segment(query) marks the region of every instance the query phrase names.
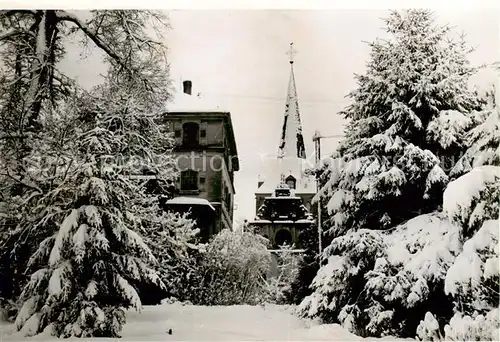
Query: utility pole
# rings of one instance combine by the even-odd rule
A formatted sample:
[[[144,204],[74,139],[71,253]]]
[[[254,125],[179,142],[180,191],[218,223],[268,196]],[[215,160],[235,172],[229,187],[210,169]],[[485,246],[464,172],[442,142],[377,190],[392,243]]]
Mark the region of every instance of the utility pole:
[[[315,156],[316,170],[316,174],[317,196],[318,194],[317,203],[317,220],[318,238],[319,256],[322,252],[322,233],[321,210],[321,200],[319,194],[321,188],[320,186],[319,177],[320,155],[321,157],[320,150],[320,142],[321,136],[319,130],[316,130],[313,136],[313,141],[315,144]]]
[[[312,139],[315,145],[315,154],[316,170],[317,172],[316,177],[317,193],[318,197],[317,202],[317,214],[318,236],[318,243],[319,255],[321,255],[323,249],[322,246],[322,233],[323,235],[322,226],[321,204],[321,200],[319,194],[321,188],[319,180],[319,170],[321,158],[321,138],[342,138],[344,135],[334,135],[322,136],[317,129],[314,134]]]

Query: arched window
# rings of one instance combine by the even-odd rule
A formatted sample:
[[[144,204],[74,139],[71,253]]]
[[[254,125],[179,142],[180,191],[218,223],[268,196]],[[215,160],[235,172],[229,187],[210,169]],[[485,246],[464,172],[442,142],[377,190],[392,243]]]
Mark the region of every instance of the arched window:
[[[288,230],[284,229],[280,229],[280,230],[276,232],[275,239],[275,245],[277,246],[281,246],[286,245],[291,246],[292,244],[292,236],[290,232]]]
[[[290,189],[295,189],[296,187],[296,179],[292,176],[291,175],[286,178],[286,183]]]
[[[181,190],[198,190],[198,172],[193,170],[186,170],[181,172]]]
[[[188,122],[183,124],[183,145],[191,146],[195,146],[199,144],[199,125],[196,123],[192,122]]]

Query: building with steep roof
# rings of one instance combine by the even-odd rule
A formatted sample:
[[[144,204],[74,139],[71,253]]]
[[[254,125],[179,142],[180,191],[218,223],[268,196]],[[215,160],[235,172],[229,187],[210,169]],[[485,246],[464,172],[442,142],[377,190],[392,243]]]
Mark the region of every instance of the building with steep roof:
[[[293,245],[297,248],[301,248],[301,232],[309,226],[312,222],[310,211],[312,199],[316,192],[316,186],[314,176],[304,174],[307,167],[305,150],[294,71],[293,49],[291,49],[290,58],[290,73],[282,128],[276,158],[268,162],[267,168],[259,178],[255,194],[256,202],[256,219],[249,224],[260,234],[268,238],[272,249],[284,244]]]

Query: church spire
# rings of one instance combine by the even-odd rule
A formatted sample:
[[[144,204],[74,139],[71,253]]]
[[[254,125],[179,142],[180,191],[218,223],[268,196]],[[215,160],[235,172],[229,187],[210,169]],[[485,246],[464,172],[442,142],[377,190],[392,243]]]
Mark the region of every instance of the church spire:
[[[294,57],[296,52],[293,48],[293,41],[290,45],[290,49],[288,53],[290,66],[290,73],[284,118],[281,137],[279,147],[278,158],[291,157],[306,158],[304,142],[302,134],[302,130],[295,81],[293,66],[294,62]]]

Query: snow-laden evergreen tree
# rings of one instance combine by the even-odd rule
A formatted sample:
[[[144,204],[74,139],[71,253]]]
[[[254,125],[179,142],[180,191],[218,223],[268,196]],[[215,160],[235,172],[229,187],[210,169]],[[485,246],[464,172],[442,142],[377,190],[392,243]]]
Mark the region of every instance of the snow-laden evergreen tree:
[[[74,109],[72,105],[73,98],[45,112],[45,118],[46,126],[38,132],[42,138],[36,141],[36,149],[32,149],[29,155],[23,159],[25,170],[25,177],[21,179],[14,177],[11,169],[7,164],[2,170],[9,180],[2,184],[3,200],[3,212],[1,226],[5,241],[0,247],[0,301],[4,300],[11,303],[17,299],[27,280],[27,262],[40,243],[57,229],[53,220],[54,216],[61,210],[48,195],[66,181],[67,177],[75,170],[76,164],[73,160],[76,143],[74,137]],[[11,306],[12,312],[16,314],[17,308]]]
[[[39,221],[37,229],[49,233],[29,260],[28,270],[33,272],[21,295],[23,305],[16,319],[17,328],[28,334],[36,334],[48,327],[55,336],[118,336],[125,318],[123,310],[131,306],[140,310],[141,302],[136,289],[137,284],[148,283],[164,288],[165,286],[151,265],[156,263],[154,256],[139,234],[144,224],[145,217],[158,215],[158,206],[151,206],[151,197],[146,182],[139,177],[146,173],[161,181],[175,177],[175,163],[170,153],[172,138],[163,125],[158,124],[165,109],[165,103],[152,101],[147,95],[148,84],[142,80],[124,76],[112,67],[104,84],[96,87],[92,92],[82,94],[73,106],[75,114],[74,146],[70,168],[63,181],[45,195],[42,203],[50,204],[53,210]],[[166,67],[146,53],[134,62],[155,75],[151,78],[159,82],[168,82]]]
[[[392,37],[387,40],[378,40],[371,44],[372,51],[365,75],[355,75],[359,87],[349,95],[353,102],[342,114],[350,121],[343,140],[331,163],[331,173],[323,189],[330,201],[329,206],[331,217],[332,232],[337,235],[356,228],[385,229],[412,217],[421,212],[431,211],[438,207],[441,197],[440,193],[447,180],[444,158],[453,154],[464,147],[462,143],[464,133],[471,124],[470,111],[481,108],[476,94],[468,89],[469,77],[476,71],[467,60],[468,50],[464,41],[450,39],[450,28],[436,26],[431,13],[425,10],[409,10],[401,13],[393,12],[386,21],[387,31]]]
[[[417,331],[419,337],[424,340],[433,334],[435,340],[498,340],[500,325],[498,318],[500,276],[499,261],[499,230],[500,167],[491,165],[475,167],[470,171],[449,184],[444,194],[443,209],[449,220],[459,227],[460,245],[460,252],[449,268],[446,273],[444,290],[445,294],[453,296],[455,313],[443,328],[443,324],[437,327],[432,322],[435,316],[440,319],[439,313],[434,311],[426,313],[426,319],[421,322]]]
[[[442,215],[433,214],[442,204],[442,193],[449,180],[449,171],[462,152],[468,147],[466,136],[475,123],[475,111],[481,109],[484,104],[474,91],[469,90],[469,78],[476,70],[467,60],[468,49],[463,39],[450,39],[450,28],[437,26],[428,10],[408,10],[400,13],[392,12],[386,22],[389,39],[376,41],[371,44],[372,50],[365,74],[356,76],[358,88],[349,95],[354,102],[342,113],[349,120],[344,139],[331,159],[322,182],[323,186],[319,195],[326,197],[331,229],[327,232],[335,238],[323,254],[323,264],[312,284],[314,292],[302,302],[300,309],[303,315],[311,317],[319,316],[328,321],[337,321],[359,334],[377,336],[391,334],[415,337],[417,326],[427,310],[437,307],[443,309],[443,317],[451,315],[451,298],[445,297],[443,289],[446,272],[460,250],[458,229]]]
[[[359,295],[365,283],[364,276],[368,271],[372,270],[377,258],[383,255],[384,241],[380,231],[362,229],[350,234],[344,235],[333,240],[331,244],[326,248],[324,253],[330,255],[319,270],[311,285],[313,293],[304,299],[299,307],[299,311],[302,315],[310,317],[319,317],[324,321],[330,323],[340,320],[339,314],[346,304],[356,301],[352,297],[353,292]],[[350,330],[354,330],[354,321],[344,320],[343,325]]]
[[[138,10],[117,11],[102,10],[90,11],[86,14],[59,10],[0,10],[0,203],[0,235],[8,241],[0,249],[1,260],[0,275],[0,297],[13,298],[19,295],[21,286],[26,282],[22,276],[30,250],[29,245],[36,246],[44,238],[42,233],[34,233],[33,226],[46,215],[45,206],[36,202],[64,181],[69,158],[66,154],[74,139],[73,118],[63,119],[66,109],[62,108],[79,86],[59,69],[59,63],[67,54],[66,45],[72,41],[79,42],[83,53],[94,48],[103,52],[104,62],[115,70],[117,75],[134,79],[152,103],[165,102],[169,97],[166,68],[165,48],[161,34],[155,36],[152,27],[159,33],[166,27],[165,17],[161,12]]]

